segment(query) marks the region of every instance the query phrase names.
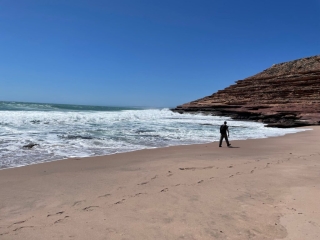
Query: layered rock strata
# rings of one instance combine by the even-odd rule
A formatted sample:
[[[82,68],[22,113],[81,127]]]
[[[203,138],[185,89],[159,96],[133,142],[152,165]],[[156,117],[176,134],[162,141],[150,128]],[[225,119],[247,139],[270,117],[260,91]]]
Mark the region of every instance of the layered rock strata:
[[[211,95],[176,107],[173,111],[181,113],[188,112],[201,112],[221,116],[229,116],[234,119],[251,120],[262,122],[273,127],[294,127],[320,124],[320,55],[304,58],[284,63],[276,64],[260,73],[242,80],[236,81],[236,84],[230,86]]]

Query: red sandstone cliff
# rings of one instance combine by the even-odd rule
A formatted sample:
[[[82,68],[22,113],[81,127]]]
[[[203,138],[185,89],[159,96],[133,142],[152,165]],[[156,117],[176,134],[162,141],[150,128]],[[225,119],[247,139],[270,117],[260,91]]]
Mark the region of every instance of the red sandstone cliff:
[[[290,127],[312,125],[320,125],[320,55],[304,58],[284,63],[276,64],[260,73],[242,80],[237,81],[236,84],[232,85],[209,96],[179,106],[172,110],[180,113],[187,112],[207,112],[214,115],[229,116],[235,119],[245,119],[258,121],[268,123],[268,126],[286,127]]]

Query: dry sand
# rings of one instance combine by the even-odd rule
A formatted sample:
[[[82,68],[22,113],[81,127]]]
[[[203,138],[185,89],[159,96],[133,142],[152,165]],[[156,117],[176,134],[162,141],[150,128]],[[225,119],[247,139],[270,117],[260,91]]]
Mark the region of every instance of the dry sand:
[[[114,239],[273,239],[308,240],[320,239],[320,151],[319,147],[320,127],[313,127],[313,131],[287,135],[283,137],[255,140],[237,141],[231,141],[233,148],[219,147],[217,142],[208,144],[172,147],[140,151],[93,158],[71,159],[5,170],[0,171],[0,240],[13,239],[33,240],[42,239],[83,239],[87,240]]]

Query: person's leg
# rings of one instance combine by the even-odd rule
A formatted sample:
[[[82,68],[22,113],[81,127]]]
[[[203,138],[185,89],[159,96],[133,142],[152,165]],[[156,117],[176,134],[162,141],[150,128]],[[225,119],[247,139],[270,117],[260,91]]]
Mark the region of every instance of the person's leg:
[[[230,146],[232,144],[229,144],[228,137],[229,136],[225,135],[225,139],[227,143],[227,146]]]
[[[223,138],[223,134],[221,134],[220,138],[219,147],[223,146],[222,145]]]

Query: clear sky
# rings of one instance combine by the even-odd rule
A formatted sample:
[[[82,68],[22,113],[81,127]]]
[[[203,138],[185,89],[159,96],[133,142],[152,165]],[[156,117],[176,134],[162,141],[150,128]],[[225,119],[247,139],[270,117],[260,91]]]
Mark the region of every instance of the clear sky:
[[[178,0],[61,0],[0,0],[0,101],[16,101],[97,105],[173,107],[211,94],[232,84],[237,80],[251,76],[269,67],[273,64],[320,54],[320,0]]]

